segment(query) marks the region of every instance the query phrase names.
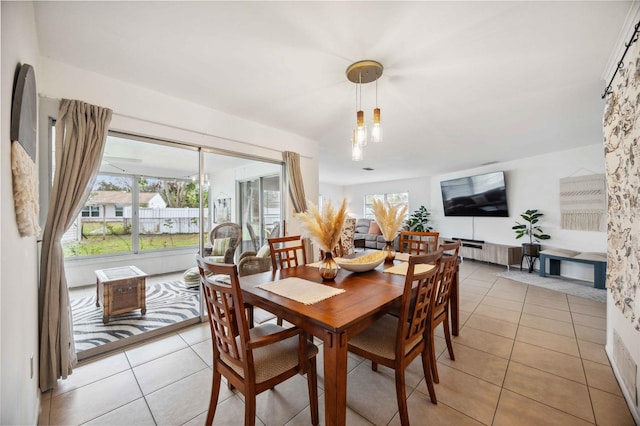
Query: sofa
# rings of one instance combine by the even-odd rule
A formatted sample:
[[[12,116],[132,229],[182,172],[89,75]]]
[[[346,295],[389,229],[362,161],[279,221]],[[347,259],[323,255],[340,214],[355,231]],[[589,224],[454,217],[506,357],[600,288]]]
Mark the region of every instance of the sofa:
[[[376,232],[375,225],[372,230],[371,223],[374,219],[361,218],[356,220],[354,240],[359,240],[364,239],[364,247],[368,249],[376,249],[381,250],[386,246],[386,241],[381,233]],[[398,251],[399,245],[399,232],[393,240],[394,250]],[[372,231],[374,233],[368,233]]]

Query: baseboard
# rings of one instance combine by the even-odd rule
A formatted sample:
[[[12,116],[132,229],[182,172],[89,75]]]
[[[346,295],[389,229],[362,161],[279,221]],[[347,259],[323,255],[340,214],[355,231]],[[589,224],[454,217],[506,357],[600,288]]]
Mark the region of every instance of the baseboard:
[[[635,404],[635,398],[631,396],[625,386],[619,386],[630,412],[636,424],[640,426],[640,413],[637,406]],[[605,352],[608,358],[613,371],[616,378],[619,384],[622,383],[622,378],[616,363],[614,361],[612,350],[608,344],[605,347]]]

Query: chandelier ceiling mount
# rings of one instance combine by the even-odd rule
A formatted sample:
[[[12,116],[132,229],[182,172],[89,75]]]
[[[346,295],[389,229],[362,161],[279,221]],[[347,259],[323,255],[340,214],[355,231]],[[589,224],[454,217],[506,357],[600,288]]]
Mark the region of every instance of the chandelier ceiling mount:
[[[363,158],[363,149],[367,144],[368,135],[364,117],[364,113],[361,106],[362,98],[362,84],[376,82],[376,88],[375,107],[373,111],[373,119],[370,137],[373,142],[382,142],[382,129],[380,115],[380,109],[377,103],[377,81],[382,75],[384,69],[381,63],[371,60],[364,60],[353,63],[347,68],[346,73],[348,80],[356,84],[356,127],[352,133],[352,161],[361,161]]]

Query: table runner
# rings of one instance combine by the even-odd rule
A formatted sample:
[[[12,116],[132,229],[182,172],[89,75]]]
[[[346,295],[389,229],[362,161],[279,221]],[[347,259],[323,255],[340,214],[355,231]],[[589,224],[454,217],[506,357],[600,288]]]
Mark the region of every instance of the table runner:
[[[345,290],[335,288],[325,285],[298,278],[291,277],[262,284],[256,287],[302,303],[306,305],[310,305],[344,292]]]
[[[409,260],[410,254],[406,253],[404,253],[396,252],[395,257],[396,260],[407,262]]]
[[[406,275],[408,270],[408,262],[404,262],[384,270],[383,272],[396,274],[401,275]],[[416,264],[415,266],[414,273],[423,273],[428,271],[432,269],[435,265],[427,264]]]

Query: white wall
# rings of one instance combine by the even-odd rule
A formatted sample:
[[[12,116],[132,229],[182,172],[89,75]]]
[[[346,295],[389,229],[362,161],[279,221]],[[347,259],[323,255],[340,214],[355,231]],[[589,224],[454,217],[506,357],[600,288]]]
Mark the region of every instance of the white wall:
[[[335,206],[339,206],[344,198],[344,186],[320,182],[319,187],[319,195],[322,196],[325,201],[329,200]],[[349,209],[349,213],[355,217],[359,217],[350,210]],[[315,200],[309,200],[315,203],[313,204],[318,204],[318,199]]]
[[[588,252],[606,252],[606,232],[564,230],[560,228],[559,180],[564,177],[598,173],[604,173],[604,159],[602,143],[580,148],[520,159],[433,177],[431,181],[431,206],[433,226],[442,236],[468,238],[503,244],[518,245],[527,241],[515,239],[515,233],[511,228],[517,220],[521,220],[519,214],[528,209],[537,209],[545,215],[540,222],[543,231],[551,236],[550,240],[543,241],[543,247],[555,247]],[[485,173],[494,171],[505,171],[509,218],[488,218],[444,217],[440,181],[469,175]],[[586,280],[593,280],[593,267],[587,265],[564,262],[561,267],[562,276]]]
[[[35,424],[37,420],[40,394],[38,388],[38,338],[37,245],[35,237],[20,237],[17,229],[12,192],[12,182],[10,162],[10,122],[13,81],[17,63],[28,63],[34,67],[37,87],[39,87],[42,71],[39,65],[39,54],[37,42],[33,7],[32,3],[10,2],[1,2],[1,106],[0,183],[0,250],[1,254],[0,287],[0,424]],[[30,359],[32,355],[34,373],[31,377]]]
[[[540,224],[545,232],[553,238],[543,242],[543,247],[556,247],[589,252],[606,252],[606,232],[597,232],[564,230],[560,228],[559,181],[563,177],[597,173],[604,173],[604,160],[602,144],[598,143],[581,148],[525,158],[436,176],[347,186],[343,186],[343,193],[349,203],[349,211],[362,218],[364,211],[364,196],[372,193],[409,192],[409,211],[412,212],[423,204],[431,211],[430,225],[444,237],[456,237],[483,240],[489,242],[511,245],[520,245],[525,240],[516,240],[512,228],[521,213],[528,209],[537,209],[545,214]],[[440,181],[493,171],[505,171],[508,203],[510,218],[497,218],[444,217]],[[588,280],[593,280],[593,268],[587,265],[564,262],[562,266],[562,276]]]
[[[418,178],[397,180],[356,185],[344,186],[343,193],[348,203],[349,212],[359,218],[364,217],[364,199],[365,195],[374,194],[409,192],[409,214],[423,205],[430,210],[431,196],[430,177],[422,177]]]

